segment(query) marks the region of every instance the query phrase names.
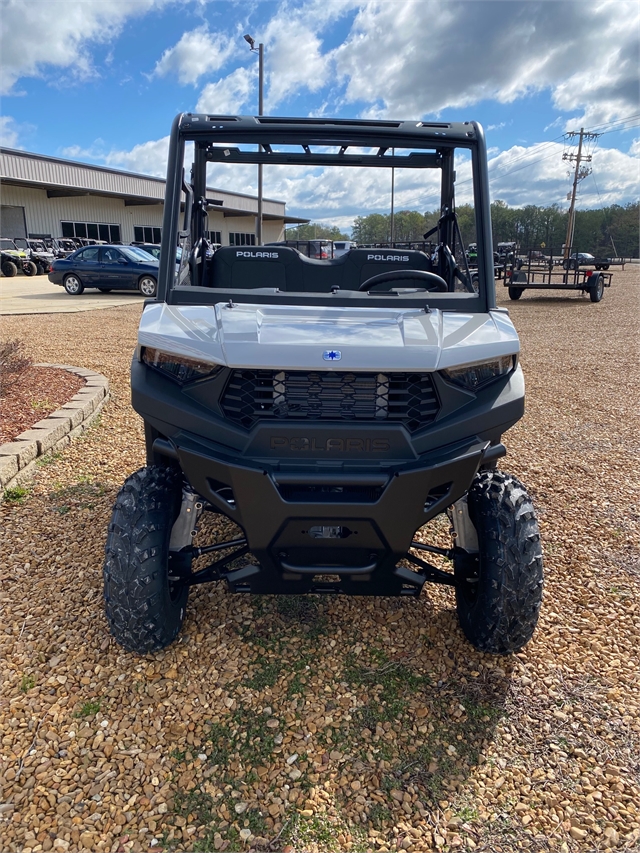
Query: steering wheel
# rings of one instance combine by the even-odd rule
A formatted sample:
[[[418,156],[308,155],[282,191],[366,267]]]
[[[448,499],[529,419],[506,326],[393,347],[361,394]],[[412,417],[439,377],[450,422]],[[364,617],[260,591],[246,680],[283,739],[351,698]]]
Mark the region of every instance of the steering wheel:
[[[429,271],[415,270],[395,270],[382,273],[374,276],[368,279],[361,284],[358,289],[360,291],[369,291],[372,286],[385,283],[402,280],[414,280],[420,282],[420,285],[429,291],[436,292],[448,292],[448,287],[444,279],[440,276]]]

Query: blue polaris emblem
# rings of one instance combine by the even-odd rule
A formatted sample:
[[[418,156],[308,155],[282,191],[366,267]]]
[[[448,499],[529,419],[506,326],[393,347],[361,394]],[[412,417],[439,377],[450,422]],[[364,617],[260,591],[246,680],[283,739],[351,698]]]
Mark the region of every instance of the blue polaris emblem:
[[[323,359],[327,361],[336,361],[341,359],[341,352],[337,350],[328,350],[323,352]]]

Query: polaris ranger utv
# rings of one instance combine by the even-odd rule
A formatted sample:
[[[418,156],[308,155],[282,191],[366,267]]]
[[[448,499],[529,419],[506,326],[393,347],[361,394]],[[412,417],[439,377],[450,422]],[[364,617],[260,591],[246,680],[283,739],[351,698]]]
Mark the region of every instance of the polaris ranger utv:
[[[147,466],[130,476],[117,497],[107,539],[104,578],[106,613],[112,634],[124,648],[143,654],[169,645],[180,632],[190,587],[224,578],[231,592],[418,596],[426,581],[453,586],[461,628],[475,648],[504,655],[522,648],[533,635],[541,602],[543,573],[539,531],[532,503],[523,484],[496,466],[506,452],[501,436],[524,415],[524,379],[518,362],[519,340],[506,310],[496,306],[485,138],[479,124],[244,117],[180,114],[174,121],[171,134],[157,296],[145,303],[131,375],[132,402],[145,424]],[[206,171],[208,163],[349,168],[413,168],[424,177],[425,195],[439,185],[441,212],[434,256],[415,250],[353,249],[336,259],[312,260],[289,246],[228,246],[208,253]],[[454,191],[456,168],[472,173],[478,258],[472,283],[456,219]],[[204,513],[220,513],[239,525],[242,535],[194,547],[193,539]],[[423,527],[442,512],[449,516],[452,541],[448,549],[426,543]],[[186,143],[195,151],[188,181],[183,170]],[[206,553],[216,557],[210,566],[194,571],[192,562]],[[450,559],[443,570],[427,561],[431,553]],[[176,244],[184,250],[176,270]]]

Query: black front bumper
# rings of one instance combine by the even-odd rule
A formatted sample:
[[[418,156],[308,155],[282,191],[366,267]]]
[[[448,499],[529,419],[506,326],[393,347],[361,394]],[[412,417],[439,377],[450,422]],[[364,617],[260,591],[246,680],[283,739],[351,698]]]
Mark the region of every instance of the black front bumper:
[[[230,459],[215,457],[187,439],[170,443],[161,439],[155,441],[155,452],[177,457],[185,475],[194,490],[243,529],[250,550],[260,564],[254,572],[227,575],[232,590],[259,593],[308,592],[327,589],[326,575],[336,576],[330,587],[351,594],[397,595],[418,593],[424,581],[419,575],[395,567],[408,551],[416,531],[466,492],[480,465],[505,453],[502,444],[492,448],[488,442],[471,442],[464,446],[458,445],[387,473],[333,473],[329,471],[281,472],[240,464]]]

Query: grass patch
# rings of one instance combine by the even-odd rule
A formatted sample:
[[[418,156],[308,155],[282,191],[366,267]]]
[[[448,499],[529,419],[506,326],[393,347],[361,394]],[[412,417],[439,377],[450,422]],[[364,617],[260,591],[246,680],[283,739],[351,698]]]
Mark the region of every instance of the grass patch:
[[[273,687],[282,673],[283,669],[282,661],[277,662],[265,663],[261,662],[259,667],[251,678],[246,681],[246,686],[256,690],[262,690],[267,687]]]
[[[407,702],[401,699],[395,699],[379,701],[371,699],[368,703],[356,711],[354,717],[357,725],[361,728],[366,728],[375,731],[377,725],[398,720],[406,710],[407,706]]]
[[[67,514],[72,508],[79,509],[94,509],[98,500],[106,494],[106,486],[99,482],[93,482],[87,477],[81,477],[77,483],[69,486],[59,486],[48,496],[58,504],[53,508],[61,514]]]
[[[353,656],[347,658],[344,676],[354,687],[366,687],[368,693],[373,694],[366,704],[357,711],[355,717],[360,726],[375,730],[377,723],[392,722],[402,717],[408,707],[408,696],[417,692],[430,683],[429,677],[418,674],[406,664],[390,661],[383,649],[372,648],[370,658],[377,666],[370,667],[356,662]]]
[[[392,817],[391,811],[385,806],[377,802],[376,802],[368,809],[369,820],[374,828],[379,831],[383,829],[386,823],[390,821]]]
[[[257,715],[253,709],[240,708],[224,723],[213,723],[207,738],[210,746],[206,749],[210,765],[220,765],[222,774],[231,757],[237,753],[242,761],[253,766],[270,761],[274,743],[274,738],[277,731],[266,727],[267,717],[263,715]]]
[[[228,761],[232,751],[230,741],[230,734],[229,727],[221,723],[216,723],[211,726],[207,739],[211,745],[207,750],[209,760],[212,765],[225,765]]]
[[[23,693],[27,692],[35,686],[35,679],[33,675],[23,675],[21,680],[20,689]]]
[[[92,716],[99,712],[101,705],[101,700],[94,701],[89,701],[84,703],[80,708],[74,715],[75,717],[80,718],[84,718]]]
[[[457,816],[464,822],[469,822],[477,819],[478,815],[478,810],[470,806],[464,806],[459,809]]]
[[[178,763],[183,763],[186,759],[187,754],[186,750],[180,750],[175,748],[169,753],[169,757]]]
[[[190,849],[196,853],[211,853],[214,849],[214,837],[218,832],[225,843],[225,851],[244,851],[246,847],[240,836],[241,829],[248,828],[254,836],[264,836],[269,833],[265,818],[259,809],[254,808],[236,816],[234,806],[238,801],[230,797],[224,798],[224,803],[232,819],[238,817],[231,825],[219,817],[218,810],[223,800],[214,798],[200,788],[194,788],[188,791],[177,790],[174,796],[174,815],[185,818],[188,825],[204,828],[204,837],[195,839]]]
[[[192,822],[198,825],[207,825],[218,820],[214,801],[211,795],[198,788],[195,788],[188,791],[177,790],[174,797],[174,811],[176,815],[186,817],[192,815]]]
[[[240,708],[232,715],[230,728],[235,731],[232,742],[242,761],[254,765],[258,763],[262,764],[270,762],[275,743],[274,738],[278,730],[271,729],[266,727],[267,716],[258,716],[253,709]]]
[[[43,409],[47,409],[56,408],[55,404],[50,401],[50,400],[46,398],[41,400],[33,400],[30,402],[31,408],[35,411]]]
[[[53,451],[46,454],[36,460],[36,466],[43,467],[55,464],[62,456],[62,452],[58,451]]]
[[[313,652],[300,653],[293,665],[293,669],[294,673],[288,684],[286,694],[287,698],[292,698],[298,695],[304,695],[307,682],[311,672],[311,667],[313,660],[317,658],[317,653],[315,656]]]
[[[102,412],[95,417],[95,418],[83,431],[77,438],[76,441],[81,443],[88,440],[93,437],[92,433],[100,427],[102,426]]]
[[[313,595],[285,595],[276,597],[276,611],[284,623],[289,627],[293,626],[303,631],[312,639],[317,638],[325,632],[326,626],[326,621],[320,610],[318,597]]]
[[[17,505],[23,503],[26,498],[29,494],[29,489],[23,486],[17,485],[6,489],[4,493],[3,501],[9,504]]]
[[[281,840],[293,846],[297,850],[307,850],[310,844],[314,844],[324,853],[336,853],[342,849],[339,844],[338,837],[342,832],[348,832],[352,838],[352,842],[349,848],[354,853],[361,853],[370,849],[367,843],[366,832],[362,827],[350,825],[344,818],[340,817],[336,820],[331,820],[327,815],[321,814],[306,817],[297,812],[289,818],[282,832]]]
[[[328,853],[334,853],[339,849],[336,837],[338,829],[325,815],[314,815],[310,817],[305,817],[295,812],[282,834],[282,839],[296,847],[304,849],[306,845],[315,844],[322,850]]]

